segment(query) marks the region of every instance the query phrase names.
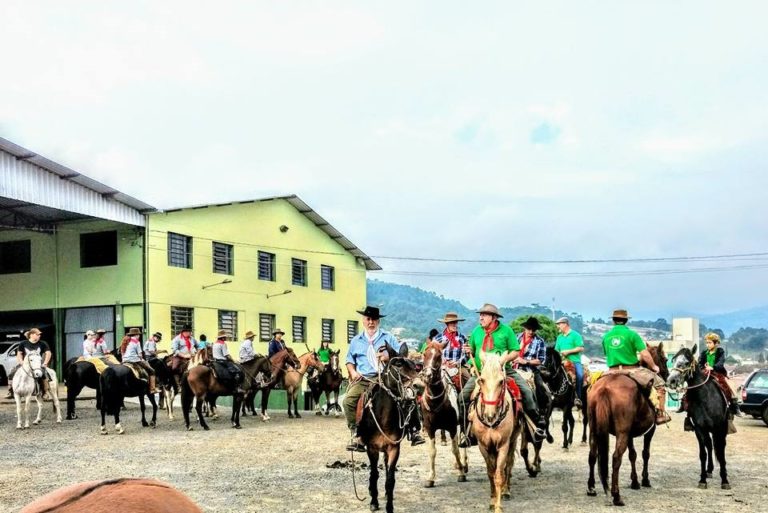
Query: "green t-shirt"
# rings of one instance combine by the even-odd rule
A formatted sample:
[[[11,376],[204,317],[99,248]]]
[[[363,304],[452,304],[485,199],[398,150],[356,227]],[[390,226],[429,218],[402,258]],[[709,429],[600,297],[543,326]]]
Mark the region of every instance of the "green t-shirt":
[[[493,340],[493,347],[485,352],[495,353],[501,355],[511,351],[520,351],[520,346],[516,336],[512,329],[507,325],[500,322],[498,328],[491,333]],[[485,335],[485,330],[478,324],[472,332],[469,338],[468,343],[474,355],[474,360],[476,368],[481,372],[482,366],[480,358],[480,352],[482,348]]]
[[[606,357],[606,363],[608,367],[613,367],[619,365],[636,365],[639,361],[637,353],[646,349],[646,345],[640,336],[634,331],[623,325],[617,325],[605,334],[602,344]]]
[[[322,362],[325,363],[329,363],[330,359],[330,352],[331,352],[330,348],[322,348],[317,350],[318,359]]]
[[[567,335],[559,334],[555,344],[555,351],[562,352],[562,351],[574,349],[578,347],[583,347],[584,345],[582,336],[577,332],[571,329]],[[573,362],[578,363],[581,361],[581,353],[573,353],[565,357]]]
[[[710,368],[714,368],[714,367],[716,360],[716,352],[710,352],[708,350],[706,356],[707,362]]]
[[[424,343],[423,341],[419,347],[418,352],[422,354],[425,352],[427,346],[427,342],[425,339]]]

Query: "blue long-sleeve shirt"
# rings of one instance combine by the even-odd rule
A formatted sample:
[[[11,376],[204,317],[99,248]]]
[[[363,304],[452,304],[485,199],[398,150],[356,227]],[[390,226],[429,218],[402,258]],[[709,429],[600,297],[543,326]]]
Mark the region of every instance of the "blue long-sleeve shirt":
[[[356,336],[351,340],[347,355],[346,362],[355,365],[356,371],[366,377],[372,377],[378,374],[376,369],[370,361],[368,357],[368,348],[370,344],[366,333],[362,332]],[[387,345],[394,351],[400,352],[402,345],[393,335],[383,330],[379,330],[373,340],[373,349],[377,354],[379,349]]]
[[[286,349],[285,341],[278,340],[273,338],[270,342],[268,348],[268,357],[270,358],[282,350]]]

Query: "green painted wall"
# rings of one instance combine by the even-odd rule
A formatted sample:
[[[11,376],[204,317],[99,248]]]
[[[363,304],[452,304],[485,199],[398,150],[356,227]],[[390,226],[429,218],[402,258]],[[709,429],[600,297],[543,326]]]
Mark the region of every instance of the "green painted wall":
[[[0,234],[0,241],[30,240],[31,256],[31,272],[16,274],[0,274],[0,290],[4,299],[0,302],[0,311],[47,309],[53,308],[55,304],[55,287],[56,279],[55,272],[56,236],[51,234],[11,230],[2,230]]]

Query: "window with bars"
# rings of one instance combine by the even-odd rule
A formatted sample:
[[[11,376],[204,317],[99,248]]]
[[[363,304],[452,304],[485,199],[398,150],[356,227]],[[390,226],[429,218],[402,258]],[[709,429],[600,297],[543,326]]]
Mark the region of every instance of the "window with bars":
[[[359,332],[359,325],[358,321],[347,321],[347,338],[348,344]]]
[[[10,241],[0,243],[0,274],[31,273],[31,240],[22,240],[20,241]]]
[[[292,316],[292,338],[293,342],[306,342],[306,324],[307,318],[300,316]]]
[[[231,340],[238,340],[237,325],[237,311],[219,310],[218,313],[218,320],[219,330],[225,330],[228,334]]]
[[[104,231],[106,232],[85,233],[80,235],[80,264],[81,268],[86,268],[118,265],[117,231]]]
[[[213,272],[222,274],[233,275],[233,246],[225,243],[213,242],[212,245],[213,267]]]
[[[168,232],[168,265],[171,266],[192,269],[192,237],[170,232]]]
[[[325,290],[335,290],[335,271],[334,267],[329,266],[325,265],[321,265],[321,288]]]
[[[259,314],[259,326],[260,340],[263,341],[268,342],[272,340],[272,333],[275,328],[275,314]]]
[[[194,329],[194,309],[189,307],[172,306],[170,307],[171,319],[171,332],[173,336],[181,332],[184,325],[190,325]]]
[[[334,342],[334,319],[322,319],[321,336],[322,336],[321,341],[325,341]]]
[[[259,251],[258,254],[258,277],[260,280],[275,281],[276,278],[275,273],[275,254]]]
[[[292,284],[299,286],[307,286],[307,261],[294,258],[292,260]]]

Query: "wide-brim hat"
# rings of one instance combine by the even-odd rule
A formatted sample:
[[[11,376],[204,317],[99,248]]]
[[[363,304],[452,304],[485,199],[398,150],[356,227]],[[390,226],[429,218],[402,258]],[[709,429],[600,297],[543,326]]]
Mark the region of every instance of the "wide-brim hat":
[[[85,333],[86,336],[94,336],[96,333],[92,330],[88,329]]]
[[[135,327],[132,328],[131,327],[127,333],[128,336],[132,336],[141,335],[141,331],[139,328]]]
[[[482,314],[490,314],[502,319],[503,316],[495,305],[486,303],[475,313]]]
[[[252,331],[247,331],[245,335],[245,338],[248,339],[254,337],[255,337],[255,333]]]
[[[217,338],[221,339],[222,338],[228,338],[230,335],[228,331],[224,330],[219,330],[217,334]]]
[[[30,335],[35,334],[42,334],[42,332],[37,328],[32,328],[30,329],[24,333],[25,338],[29,338]]]
[[[285,335],[285,333],[282,329],[278,328],[272,332],[273,335],[280,334]]]
[[[189,324],[184,324],[183,326],[182,324],[181,332],[188,331],[192,332],[192,326]]]
[[[105,334],[108,332],[105,329],[101,328],[96,330],[96,334]]]
[[[466,320],[462,318],[459,318],[458,314],[454,312],[449,312],[445,314],[443,319],[438,319],[438,323],[439,322],[446,324],[456,322],[461,322]]]
[[[630,317],[628,314],[627,310],[623,309],[615,309],[612,314],[612,318],[629,319]]]
[[[155,332],[153,335],[154,337],[158,339],[162,339],[162,333],[158,332]]]
[[[381,314],[379,308],[371,306],[366,306],[365,310],[359,310],[356,312],[363,316],[368,317],[375,320],[385,317],[386,316]]]
[[[542,328],[542,327],[539,321],[536,317],[531,316],[521,324],[521,327],[536,331]]]

